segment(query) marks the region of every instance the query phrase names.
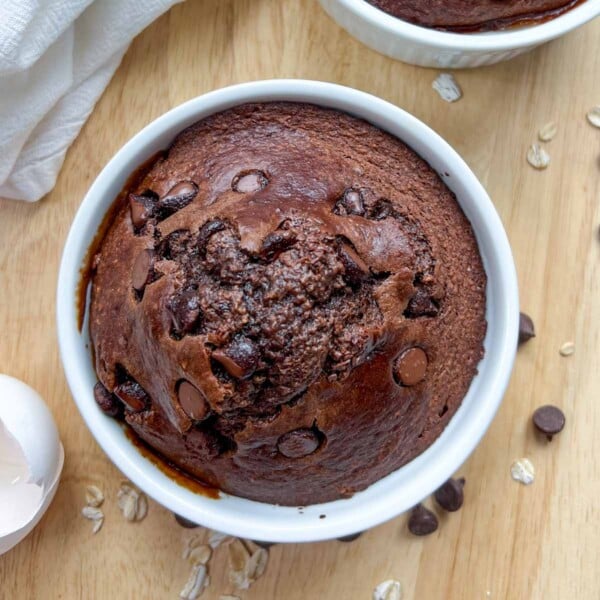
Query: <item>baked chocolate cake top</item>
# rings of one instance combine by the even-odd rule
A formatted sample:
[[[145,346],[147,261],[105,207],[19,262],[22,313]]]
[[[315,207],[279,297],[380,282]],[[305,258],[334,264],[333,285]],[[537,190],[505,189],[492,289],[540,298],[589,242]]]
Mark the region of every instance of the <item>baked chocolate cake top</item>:
[[[394,470],[427,448],[440,434],[467,391],[482,356],[485,331],[485,274],[471,227],[448,188],[422,159],[397,139],[367,123],[343,113],[306,104],[268,103],[243,105],[203,120],[182,132],[131,193],[108,230],[95,261],[89,324],[98,373],[97,399],[107,414],[120,414],[146,442],[179,468],[225,491],[258,500],[286,504],[307,504],[348,496]]]
[[[548,19],[557,16],[582,0],[479,0],[475,2],[470,0],[364,0],[380,9],[394,16],[418,25],[426,27],[460,31],[487,30],[501,29],[515,25]]]

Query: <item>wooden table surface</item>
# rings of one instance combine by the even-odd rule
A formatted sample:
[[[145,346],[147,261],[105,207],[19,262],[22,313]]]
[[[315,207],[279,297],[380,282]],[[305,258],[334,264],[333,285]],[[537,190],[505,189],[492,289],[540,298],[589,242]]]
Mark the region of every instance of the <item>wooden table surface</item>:
[[[316,0],[188,0],[159,19],[134,41],[119,70],[69,152],[53,193],[35,205],[0,200],[0,371],[19,377],[39,390],[53,410],[66,451],[65,469],[56,499],[39,526],[23,543],[0,559],[0,599],[75,598],[177,598],[190,570],[181,556],[183,531],[169,512],[151,501],[148,517],[136,525],[125,521],[116,507],[116,494],[122,477],[95,443],[74,406],[60,365],[55,330],[55,287],[60,256],[68,228],[85,192],[106,162],[138,130],[168,109],[192,97],[231,83],[274,77],[310,78],[338,82],[376,94],[410,111],[444,136],[463,156],[487,188],[508,231],[518,269],[522,308],[534,318],[538,336],[519,351],[509,391],[487,435],[459,473],[467,478],[466,501],[461,512],[441,516],[439,531],[424,539],[408,535],[405,515],[372,530],[350,545],[337,542],[273,547],[266,575],[240,597],[247,600],[370,599],[374,585],[387,578],[401,580],[405,599],[600,599],[600,316],[600,131],[586,123],[586,110],[600,102],[600,20],[515,60],[492,67],[455,73],[465,96],[455,104],[444,103],[430,87],[437,72],[393,62],[354,41],[325,15]],[[564,432],[550,444],[534,436],[529,418],[534,408],[548,402],[563,407],[568,422]],[[547,171],[534,171],[524,157],[539,128],[552,119],[558,123],[558,136],[546,146],[552,161]],[[80,514],[89,482],[105,490],[105,525],[96,536]],[[228,585],[226,551],[219,548],[210,565],[212,584],[203,597],[212,600],[233,589]],[[511,480],[509,470],[513,459],[528,456],[536,466],[536,482],[527,488]],[[557,352],[565,341],[575,342],[575,355],[565,359]]]

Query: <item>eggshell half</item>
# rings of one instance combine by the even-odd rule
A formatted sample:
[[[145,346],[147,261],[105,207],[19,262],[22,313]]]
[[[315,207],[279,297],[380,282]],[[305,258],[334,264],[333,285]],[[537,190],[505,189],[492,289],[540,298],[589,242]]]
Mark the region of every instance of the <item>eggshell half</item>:
[[[64,453],[52,415],[41,397],[32,388],[15,378],[0,374],[0,554],[7,552],[27,535],[42,517],[55,494],[64,462]]]

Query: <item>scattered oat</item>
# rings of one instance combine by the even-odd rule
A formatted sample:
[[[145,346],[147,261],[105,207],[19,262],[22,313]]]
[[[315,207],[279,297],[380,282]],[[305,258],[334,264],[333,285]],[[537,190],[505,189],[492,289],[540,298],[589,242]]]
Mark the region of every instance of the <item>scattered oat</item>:
[[[269,556],[268,551],[264,548],[258,548],[250,557],[247,566],[248,575],[251,580],[255,581],[263,575],[267,566]]]
[[[539,140],[543,142],[548,142],[552,140],[555,136],[557,132],[558,127],[556,123],[552,121],[547,123],[539,130],[538,135]]]
[[[201,536],[197,535],[193,535],[184,541],[184,547],[182,555],[182,559],[188,559],[192,551],[196,548],[204,544]]]
[[[561,356],[566,357],[573,355],[575,351],[575,345],[574,343],[569,341],[570,342],[566,342],[560,347],[559,352]]]
[[[236,588],[241,590],[248,589],[252,583],[249,576],[248,569],[248,565],[250,558],[250,554],[244,544],[239,539],[235,539],[228,545],[229,557],[229,568],[230,566],[229,580]]]
[[[98,532],[101,528],[103,524],[104,518],[103,512],[99,508],[90,506],[85,506],[82,510],[82,514],[85,518],[90,520],[94,522],[92,533],[94,534]]]
[[[450,103],[458,101],[462,96],[462,91],[458,83],[452,74],[448,73],[442,73],[433,81],[432,85],[433,89],[438,93],[443,100]]]
[[[94,485],[89,485],[86,489],[86,494],[85,496],[87,505],[91,507],[100,507],[104,501],[104,495],[102,491],[98,487]]]
[[[600,128],[600,104],[590,109],[587,115],[587,119],[590,124],[595,127]]]
[[[193,567],[188,580],[178,596],[183,600],[195,600],[201,596],[205,588],[209,586],[210,580],[205,565],[198,564]]]
[[[538,144],[533,143],[527,152],[527,160],[531,166],[537,169],[541,170],[547,168],[550,162],[550,157],[546,151]]]
[[[534,482],[535,474],[535,470],[533,465],[529,459],[525,458],[521,458],[513,463],[511,467],[511,475],[514,480],[524,484],[525,485],[529,485]]]
[[[148,508],[148,504],[147,499],[144,493],[137,489],[127,482],[123,482],[118,493],[118,505],[126,519],[132,522],[143,520],[147,514]]]
[[[231,537],[224,533],[212,530],[211,529],[209,536],[209,544],[213,550],[219,547],[222,543],[230,541]]]
[[[250,552],[247,545],[241,540],[234,538],[228,546],[229,556],[229,580],[236,589],[242,590],[247,589],[259,578],[264,574],[268,561],[269,555],[267,550],[261,547],[257,548],[254,552]]]
[[[200,564],[205,565],[208,563],[212,555],[212,549],[209,545],[203,544],[197,546],[189,551],[186,557],[192,565]]]
[[[390,579],[379,584],[373,591],[373,600],[401,600],[402,596],[402,590],[400,582],[396,580]]]

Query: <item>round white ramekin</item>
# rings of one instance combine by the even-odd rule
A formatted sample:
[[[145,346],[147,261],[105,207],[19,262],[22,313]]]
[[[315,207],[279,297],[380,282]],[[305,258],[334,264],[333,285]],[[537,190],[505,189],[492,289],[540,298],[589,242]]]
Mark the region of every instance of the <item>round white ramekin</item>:
[[[329,83],[297,80],[271,80],[237,85],[209,93],[178,106],[149,124],[119,151],[100,173],[81,204],[66,241],[58,280],[57,303],[58,336],[63,366],[75,401],[87,425],[105,452],[123,473],[158,502],[174,512],[196,523],[240,537],[277,542],[298,542],[337,538],[370,528],[402,513],[431,493],[457,470],[473,450],[485,432],[499,406],[509,379],[517,346],[519,308],[516,273],[508,241],[500,219],[482,185],[457,153],[439,136],[419,120],[390,103],[363,92]],[[243,103],[270,101],[306,102],[341,110],[364,119],[396,136],[414,149],[438,172],[453,191],[475,231],[487,274],[487,312],[488,328],[485,340],[485,356],[461,406],[437,441],[413,461],[349,499],[304,507],[285,507],[256,502],[224,494],[216,500],[196,494],[173,481],[139,452],[126,436],[119,423],[103,415],[94,400],[93,387],[97,379],[91,359],[87,319],[81,332],[78,328],[77,291],[87,251],[106,212],[132,172],[156,152],[168,147],[178,132],[202,118]]]
[[[469,68],[492,64],[509,59],[565,34],[600,15],[600,0],[588,0],[559,16],[543,23],[493,32],[462,34],[440,31],[415,25],[392,16],[375,7],[364,0],[320,0],[323,7],[332,18],[358,40],[375,50],[395,59],[420,66],[442,68]]]

